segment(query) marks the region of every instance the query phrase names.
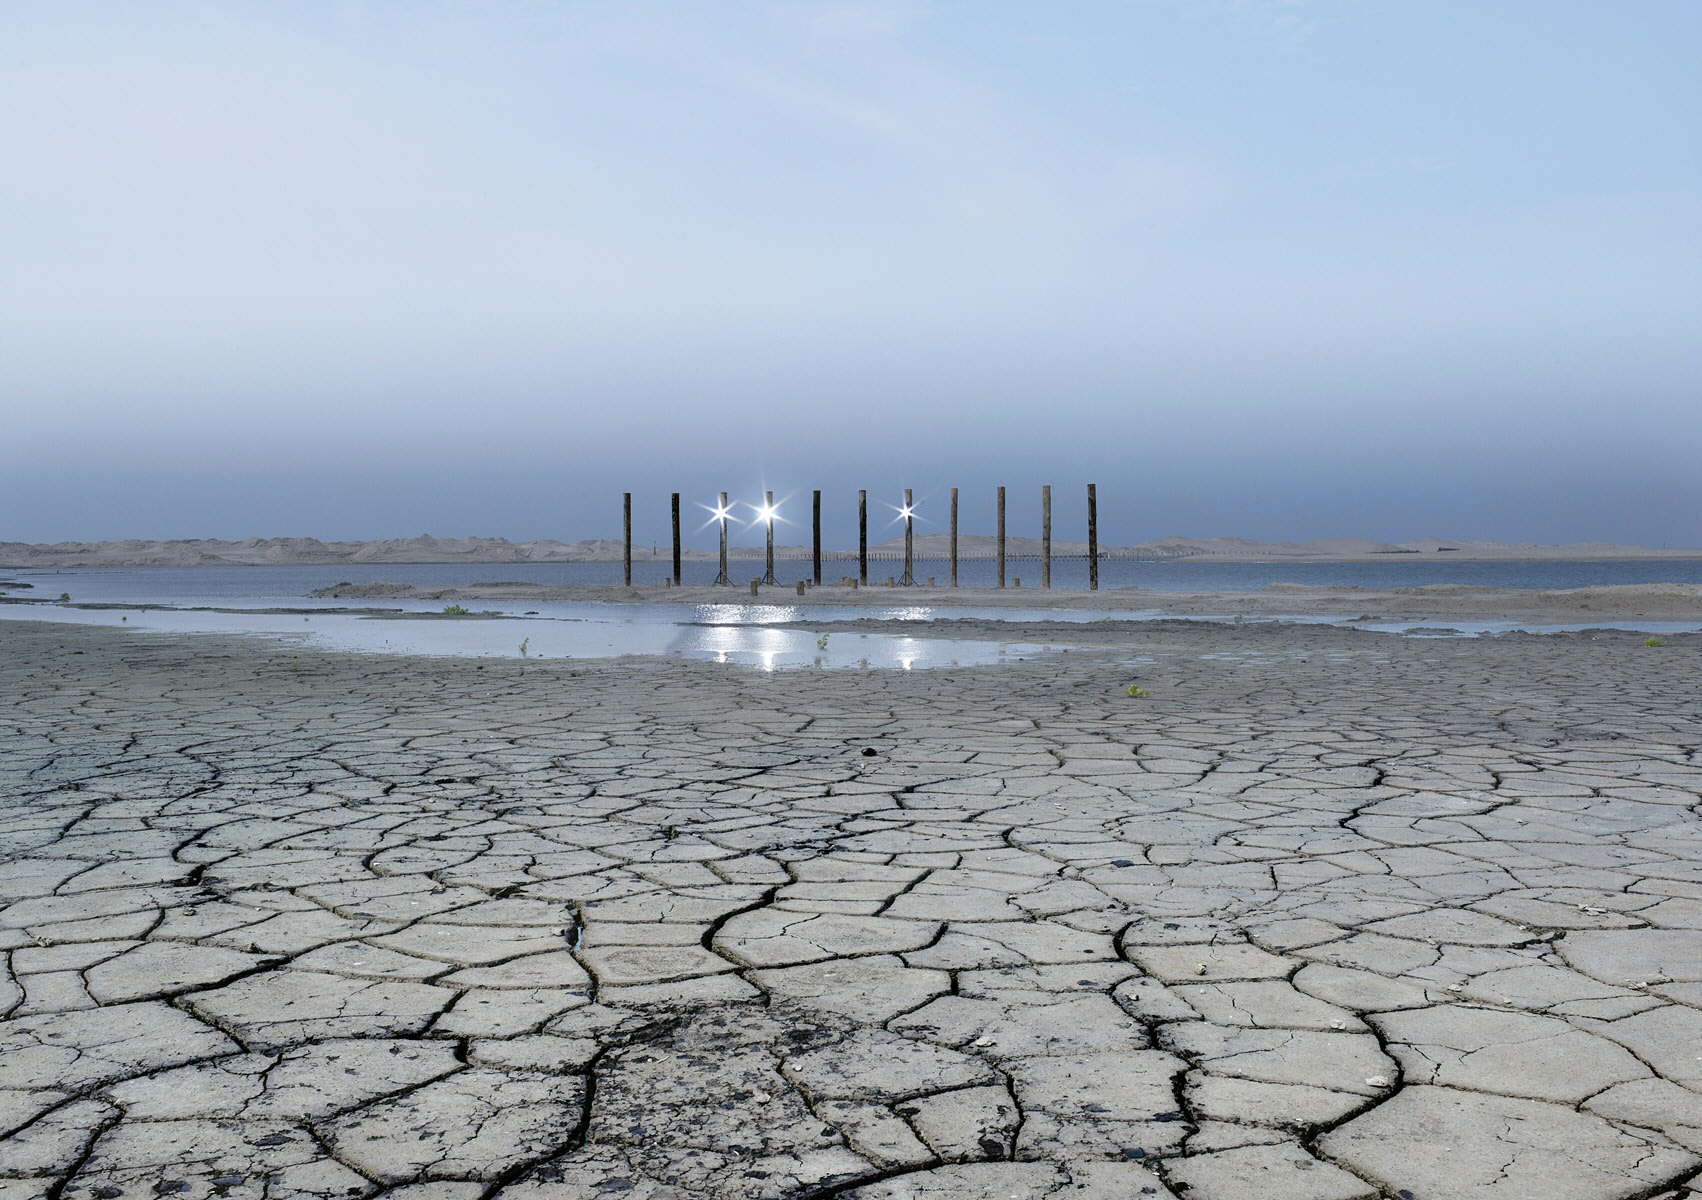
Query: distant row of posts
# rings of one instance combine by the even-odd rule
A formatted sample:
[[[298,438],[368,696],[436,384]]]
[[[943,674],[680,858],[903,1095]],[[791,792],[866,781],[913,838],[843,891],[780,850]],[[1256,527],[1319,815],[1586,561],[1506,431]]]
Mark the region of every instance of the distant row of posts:
[[[719,568],[715,586],[732,586],[729,571],[729,524],[732,512],[727,492],[720,492],[710,517],[719,525]],[[1041,490],[1041,588],[1052,587],[1052,486],[1044,485]],[[1099,589],[1099,555],[1097,529],[1097,485],[1089,483],[1086,487],[1089,590]],[[767,490],[757,514],[766,531],[764,585],[776,585],[774,527],[778,514],[773,492]],[[1006,487],[996,488],[996,562],[997,588],[1007,587]],[[913,586],[913,525],[915,510],[911,489],[905,488],[899,514],[904,523],[904,567],[900,586]],[[822,491],[812,492],[812,583],[819,588],[823,576],[822,521]],[[858,584],[868,583],[868,491],[858,490]],[[949,499],[949,584],[959,586],[958,488],[952,487]],[[672,540],[672,584],[677,587],[682,585],[681,493],[671,493]],[[632,587],[632,492],[623,493],[623,582]]]

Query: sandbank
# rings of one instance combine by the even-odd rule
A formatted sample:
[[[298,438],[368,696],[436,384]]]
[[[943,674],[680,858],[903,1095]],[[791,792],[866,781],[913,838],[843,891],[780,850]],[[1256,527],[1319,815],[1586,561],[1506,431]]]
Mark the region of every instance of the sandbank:
[[[1646,618],[1679,621],[1702,620],[1702,584],[1638,584],[1547,590],[1441,585],[1391,589],[1273,584],[1257,591],[1175,591],[1148,589],[1047,590],[1031,587],[1002,589],[823,585],[799,595],[795,587],[722,587],[618,587],[591,585],[542,585],[521,582],[445,585],[378,582],[330,586],[310,593],[320,598],[456,601],[597,601],[621,604],[659,603],[893,607],[1086,610],[1176,616],[1270,617],[1308,615],[1400,621],[1494,619],[1560,623],[1595,620]]]

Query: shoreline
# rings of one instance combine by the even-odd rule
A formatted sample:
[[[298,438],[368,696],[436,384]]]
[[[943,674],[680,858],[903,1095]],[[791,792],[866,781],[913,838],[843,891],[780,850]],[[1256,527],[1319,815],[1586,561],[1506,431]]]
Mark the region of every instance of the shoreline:
[[[1101,613],[1112,618],[1147,620],[1169,618],[1317,620],[1344,622],[1495,621],[1566,625],[1599,620],[1702,621],[1702,584],[1658,583],[1600,585],[1566,589],[1530,589],[1451,584],[1390,588],[1273,583],[1252,591],[1121,588],[1072,589],[825,585],[819,588],[778,585],[751,591],[749,586],[625,586],[617,584],[540,584],[513,580],[464,584],[378,582],[343,582],[304,593],[308,600],[396,601],[401,603],[592,604],[620,607],[691,607],[819,610],[841,608],[898,610],[891,619],[926,622],[953,612],[1003,612],[1005,624],[1045,620],[1048,613]],[[65,600],[32,590],[26,581],[0,579],[0,606],[138,611],[426,617],[438,614],[366,605],[172,603],[153,600]],[[530,615],[488,611],[455,615],[461,618]]]

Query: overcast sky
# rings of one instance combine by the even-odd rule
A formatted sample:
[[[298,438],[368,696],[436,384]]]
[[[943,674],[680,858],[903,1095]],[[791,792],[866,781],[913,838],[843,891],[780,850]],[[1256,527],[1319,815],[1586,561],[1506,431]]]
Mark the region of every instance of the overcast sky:
[[[831,541],[850,537],[856,487],[889,499],[910,485],[939,520],[946,487],[962,487],[965,529],[991,529],[993,485],[1011,486],[1013,532],[1031,532],[1041,482],[1056,485],[1061,526],[1079,519],[1081,485],[1098,482],[1108,542],[1167,535],[1449,537],[1702,544],[1702,71],[1702,7],[1693,0],[1070,0],[786,3],[500,0],[9,0],[0,7],[0,540],[180,536],[617,535],[620,491],[636,492],[641,538],[663,531],[668,493],[827,491]]]

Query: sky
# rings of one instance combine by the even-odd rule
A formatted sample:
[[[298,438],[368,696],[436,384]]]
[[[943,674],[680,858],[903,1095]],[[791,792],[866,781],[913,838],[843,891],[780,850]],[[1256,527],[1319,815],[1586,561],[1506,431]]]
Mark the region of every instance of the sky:
[[[1102,540],[1115,545],[1166,535],[1445,537],[1702,546],[1702,71],[1702,6],[1691,0],[965,0],[771,3],[688,0],[10,0],[0,7],[0,541],[171,537],[618,536],[621,492],[633,491],[639,539],[666,538],[668,493],[753,500],[772,488],[793,520],[820,487],[831,544],[853,538],[856,488],[883,504],[914,488],[921,531],[942,527],[947,488],[961,488],[964,531],[991,532],[994,486],[1010,488],[1012,533],[1036,533],[1041,484],[1054,485],[1058,537],[1079,536],[1084,484],[1099,485]]]

